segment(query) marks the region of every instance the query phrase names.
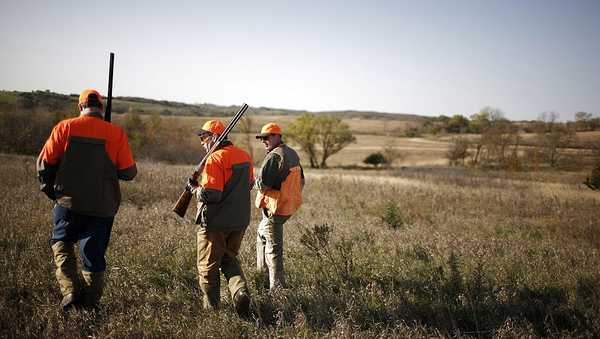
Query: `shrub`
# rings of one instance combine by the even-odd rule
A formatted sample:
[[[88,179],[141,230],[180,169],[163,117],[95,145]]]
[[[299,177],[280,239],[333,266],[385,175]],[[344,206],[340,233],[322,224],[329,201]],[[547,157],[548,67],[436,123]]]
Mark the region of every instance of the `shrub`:
[[[205,153],[201,148],[199,140],[191,130],[192,129],[178,126],[176,121],[171,119],[166,119],[156,114],[143,117],[135,113],[128,113],[114,123],[121,125],[127,133],[130,145],[136,159],[147,159],[172,163],[197,163]]]
[[[378,167],[379,165],[386,164],[386,159],[382,153],[378,152],[374,153],[372,153],[363,160],[364,163],[370,165],[374,165],[372,166]]]
[[[401,161],[407,156],[396,148],[393,142],[390,142],[384,146],[382,153],[384,157],[385,161],[384,165],[387,167],[391,167],[395,162]]]
[[[600,163],[596,165],[596,166],[592,171],[590,175],[590,177],[586,178],[585,184],[590,188],[594,190],[600,190]]]
[[[383,209],[383,213],[381,217],[382,222],[386,225],[393,229],[397,229],[406,226],[408,223],[408,218],[403,214],[401,210],[395,202],[389,201],[384,205]]]
[[[7,153],[12,153],[33,155],[38,153],[49,135],[56,120],[60,114],[41,113],[1,112],[0,113],[0,126],[3,126],[0,130],[0,152]]]
[[[331,240],[331,235],[334,229],[326,223],[321,225],[314,225],[312,229],[305,229],[302,234],[300,239],[300,243],[309,250],[311,254],[317,257],[323,266],[317,265],[322,274],[331,278],[330,271],[333,267],[333,272],[337,273],[335,277],[339,279],[344,283],[348,283],[353,281],[355,276],[354,268],[353,255],[354,241],[344,238],[334,243]]]
[[[453,138],[451,141],[450,147],[448,151],[446,156],[449,161],[450,165],[456,166],[456,165],[460,164],[464,165],[465,159],[469,154],[468,150],[469,146],[469,141],[465,138]]]

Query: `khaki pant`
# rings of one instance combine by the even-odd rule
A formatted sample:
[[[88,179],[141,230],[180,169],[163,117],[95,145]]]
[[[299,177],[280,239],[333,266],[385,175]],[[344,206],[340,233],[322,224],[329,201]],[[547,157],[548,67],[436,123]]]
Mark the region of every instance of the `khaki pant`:
[[[239,231],[222,232],[208,231],[203,227],[199,226],[197,232],[197,264],[199,284],[201,289],[204,294],[203,301],[203,305],[205,309],[214,309],[219,306],[220,296],[220,277],[219,270],[223,273],[227,281],[231,296],[235,301],[235,297],[238,292],[249,294],[245,278],[241,267],[237,258],[245,230]]]
[[[52,249],[54,256],[54,260],[56,267],[55,274],[63,297],[72,294],[78,298],[80,294],[81,286],[77,264],[77,259],[75,255],[74,246],[74,242],[67,242],[59,241],[52,245]]]
[[[270,290],[284,286],[283,244],[283,226],[290,216],[269,215],[265,208],[262,212],[263,218],[257,228],[257,270],[261,272],[268,271]]]
[[[97,272],[81,271],[81,281],[78,271],[76,257],[74,251],[74,242],[69,242],[57,241],[52,247],[56,269],[55,274],[63,297],[71,296],[78,303],[83,303],[84,306],[97,306],[102,296],[104,287],[104,272]]]

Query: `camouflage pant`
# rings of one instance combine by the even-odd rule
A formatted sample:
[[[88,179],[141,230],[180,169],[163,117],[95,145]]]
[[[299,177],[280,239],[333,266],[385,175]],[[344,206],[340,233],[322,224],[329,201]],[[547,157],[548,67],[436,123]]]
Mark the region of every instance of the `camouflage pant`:
[[[238,291],[249,294],[245,278],[241,267],[237,258],[245,230],[224,232],[208,231],[203,226],[198,226],[197,233],[197,264],[199,284],[201,289],[204,294],[203,301],[203,305],[205,309],[213,309],[218,307],[220,299],[220,277],[219,270],[223,273],[228,283],[229,290],[233,299]]]
[[[267,211],[263,210],[263,218],[259,224],[257,230],[257,269],[262,272],[268,271],[270,290],[284,286],[283,246],[283,226],[290,216],[269,215]]]

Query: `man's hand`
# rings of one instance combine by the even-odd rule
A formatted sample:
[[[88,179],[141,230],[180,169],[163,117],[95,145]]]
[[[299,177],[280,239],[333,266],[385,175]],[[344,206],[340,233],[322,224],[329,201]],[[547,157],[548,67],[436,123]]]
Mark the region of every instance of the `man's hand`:
[[[198,181],[191,178],[188,178],[188,181],[185,189],[190,192],[193,192],[199,185]]]
[[[46,194],[47,197],[51,200],[56,200],[56,196],[53,187],[50,187],[46,186],[49,188],[45,189],[42,189],[42,192]]]

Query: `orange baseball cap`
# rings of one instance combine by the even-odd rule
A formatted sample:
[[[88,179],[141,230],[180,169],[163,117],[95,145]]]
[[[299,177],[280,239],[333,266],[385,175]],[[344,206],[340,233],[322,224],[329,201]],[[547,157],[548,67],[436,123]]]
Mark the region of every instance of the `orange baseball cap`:
[[[96,96],[99,102],[101,103],[102,99],[102,97],[99,92],[93,89],[86,89],[80,94],[79,99],[79,104],[87,104],[90,96]]]
[[[223,124],[220,121],[216,120],[210,120],[206,122],[205,122],[200,131],[197,135],[201,135],[207,133],[217,134],[221,134],[223,133],[225,128]]]
[[[268,136],[272,134],[277,134],[281,135],[282,134],[282,130],[280,126],[275,123],[268,123],[261,128],[261,133],[255,136],[258,139]]]

